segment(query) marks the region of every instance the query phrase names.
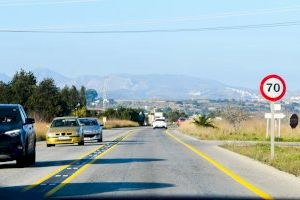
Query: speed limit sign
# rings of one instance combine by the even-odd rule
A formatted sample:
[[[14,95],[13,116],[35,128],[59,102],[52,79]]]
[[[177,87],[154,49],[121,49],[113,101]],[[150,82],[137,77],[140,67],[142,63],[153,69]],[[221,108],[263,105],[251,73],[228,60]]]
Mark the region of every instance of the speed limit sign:
[[[283,78],[277,75],[273,74],[265,77],[261,82],[260,87],[260,91],[263,97],[267,100],[271,102],[270,104],[271,112],[271,159],[274,159],[275,153],[275,103],[273,102],[276,102],[282,99],[286,93],[286,84]],[[268,121],[267,121],[267,129],[269,129]]]
[[[274,75],[269,75],[264,78],[261,82],[260,87],[260,91],[263,97],[267,100],[272,102],[276,102],[282,99],[284,96],[286,92],[286,84],[283,78],[277,75],[273,74]]]

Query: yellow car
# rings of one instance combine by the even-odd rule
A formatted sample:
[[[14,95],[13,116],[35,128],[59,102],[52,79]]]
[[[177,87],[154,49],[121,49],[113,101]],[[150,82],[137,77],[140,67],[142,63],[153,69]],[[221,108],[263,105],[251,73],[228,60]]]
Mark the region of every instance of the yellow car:
[[[79,121],[77,117],[57,117],[59,118],[54,118],[48,131],[46,135],[46,141],[47,147],[55,146],[57,144],[71,144],[78,143],[78,145],[84,145],[84,137],[82,128]]]

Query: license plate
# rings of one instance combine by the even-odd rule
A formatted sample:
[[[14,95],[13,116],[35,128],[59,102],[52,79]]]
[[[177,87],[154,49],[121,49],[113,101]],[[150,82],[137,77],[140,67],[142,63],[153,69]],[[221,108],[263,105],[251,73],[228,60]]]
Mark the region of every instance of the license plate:
[[[60,140],[69,140],[71,138],[68,136],[61,136],[57,139]]]

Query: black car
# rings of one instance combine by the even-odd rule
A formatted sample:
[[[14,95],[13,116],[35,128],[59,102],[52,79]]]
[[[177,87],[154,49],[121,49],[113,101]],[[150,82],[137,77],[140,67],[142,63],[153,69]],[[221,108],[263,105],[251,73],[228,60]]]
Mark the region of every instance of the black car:
[[[0,104],[0,161],[9,161],[16,160],[18,166],[22,167],[30,165],[35,163],[36,157],[36,136],[35,131],[33,125],[35,121],[27,116],[22,106],[17,104]]]

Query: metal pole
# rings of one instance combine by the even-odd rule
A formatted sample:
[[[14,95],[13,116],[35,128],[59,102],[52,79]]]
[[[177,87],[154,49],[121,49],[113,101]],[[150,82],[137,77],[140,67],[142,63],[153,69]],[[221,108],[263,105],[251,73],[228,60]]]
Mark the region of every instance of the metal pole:
[[[275,135],[274,131],[275,133],[275,115],[274,106],[274,102],[272,102],[270,108],[271,106],[271,159],[274,159],[275,154],[275,150],[274,143],[275,138],[274,133]]]
[[[278,133],[280,133],[278,135],[280,139],[281,137],[281,119],[279,119],[278,129]]]
[[[268,138],[269,134],[269,119],[267,117],[267,123],[266,134],[266,138]]]
[[[278,129],[277,127],[278,127],[277,123],[278,125],[278,121],[275,117],[274,124],[275,124],[274,129],[274,137],[276,140],[276,135],[278,135],[278,131],[277,133]]]

